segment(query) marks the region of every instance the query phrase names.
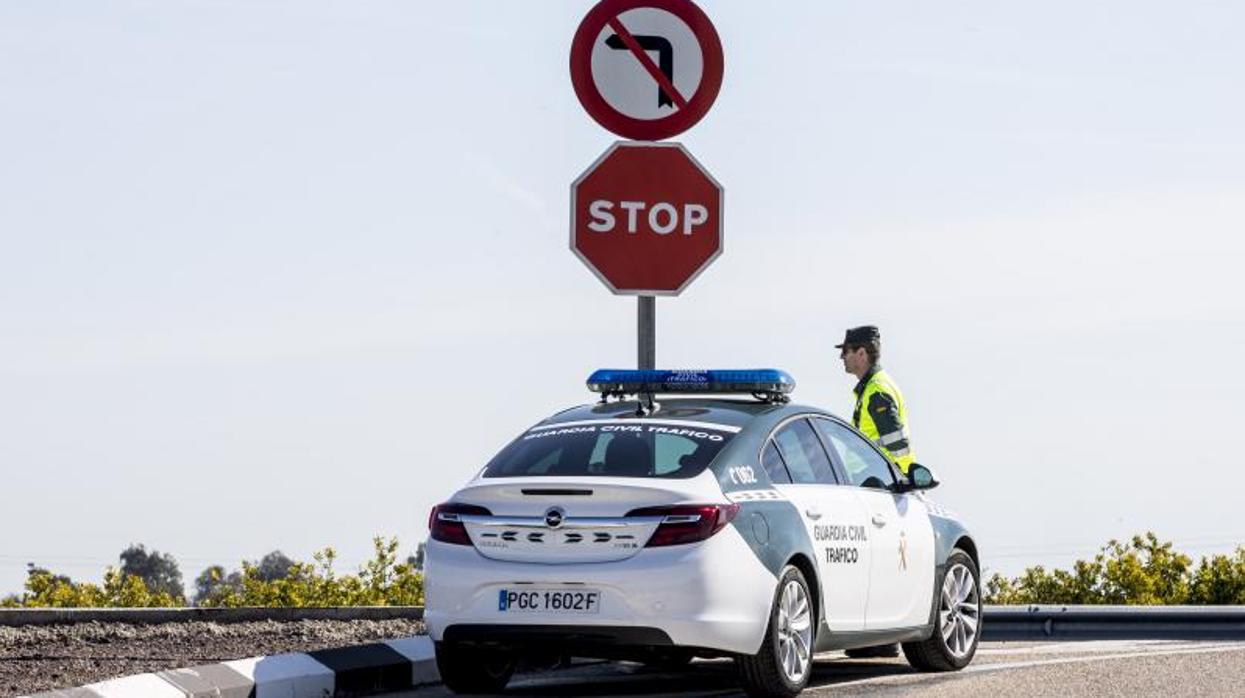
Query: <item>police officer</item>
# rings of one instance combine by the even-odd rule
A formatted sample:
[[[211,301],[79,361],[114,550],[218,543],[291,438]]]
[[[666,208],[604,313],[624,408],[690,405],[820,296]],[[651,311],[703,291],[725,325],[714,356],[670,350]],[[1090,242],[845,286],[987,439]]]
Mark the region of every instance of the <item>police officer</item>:
[[[856,400],[853,416],[853,424],[884,451],[905,475],[915,459],[908,432],[905,401],[897,385],[880,365],[880,332],[876,326],[867,325],[847,330],[843,343],[835,346],[840,349],[845,371],[856,376],[859,380],[854,389]]]
[[[847,329],[843,343],[835,346],[840,349],[845,371],[857,377],[858,382],[854,389],[856,400],[852,422],[860,431],[877,444],[906,475],[914,458],[908,435],[905,401],[898,387],[880,365],[880,330],[875,326],[869,325]],[[847,650],[845,654],[851,658],[897,657],[900,649],[898,643]]]

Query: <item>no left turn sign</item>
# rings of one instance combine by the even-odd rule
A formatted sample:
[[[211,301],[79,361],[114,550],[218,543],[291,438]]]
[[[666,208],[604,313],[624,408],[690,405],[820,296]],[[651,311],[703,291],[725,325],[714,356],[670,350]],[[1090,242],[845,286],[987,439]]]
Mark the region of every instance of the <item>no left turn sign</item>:
[[[723,75],[723,56],[720,40],[709,18],[691,0],[602,0],[583,19],[573,39],[570,57],[571,78],[577,96],[591,117],[609,130],[628,139],[660,140],[679,134],[698,122],[707,112],[719,93]]]

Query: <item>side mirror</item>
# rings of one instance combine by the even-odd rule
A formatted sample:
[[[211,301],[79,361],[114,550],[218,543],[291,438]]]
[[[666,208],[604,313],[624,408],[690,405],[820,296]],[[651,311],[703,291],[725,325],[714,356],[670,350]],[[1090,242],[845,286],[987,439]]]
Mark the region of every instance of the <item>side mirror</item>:
[[[911,489],[916,490],[924,490],[931,489],[938,486],[939,482],[929,468],[918,463],[915,463],[910,466],[908,473],[908,477]]]

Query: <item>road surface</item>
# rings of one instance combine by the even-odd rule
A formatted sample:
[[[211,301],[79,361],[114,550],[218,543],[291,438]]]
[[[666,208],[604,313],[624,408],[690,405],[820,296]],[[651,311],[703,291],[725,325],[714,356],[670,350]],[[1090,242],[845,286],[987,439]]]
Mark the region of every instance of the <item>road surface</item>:
[[[982,644],[972,665],[963,671],[949,674],[922,674],[914,672],[902,659],[852,660],[839,653],[819,654],[806,696],[878,696],[919,695],[925,698],[1082,695],[1174,698],[1184,696],[1245,696],[1245,642],[1143,642],[989,643]],[[599,662],[548,672],[516,676],[503,696],[689,697],[694,696],[743,697],[736,684],[733,664],[726,660],[698,660],[679,673],[629,663]],[[443,687],[438,686],[390,695],[394,698],[418,698],[453,695]]]

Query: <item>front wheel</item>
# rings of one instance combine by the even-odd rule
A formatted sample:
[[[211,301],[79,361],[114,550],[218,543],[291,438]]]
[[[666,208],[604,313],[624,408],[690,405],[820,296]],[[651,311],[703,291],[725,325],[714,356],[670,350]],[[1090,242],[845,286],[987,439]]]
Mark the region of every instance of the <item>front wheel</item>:
[[[436,664],[443,684],[455,693],[468,694],[497,693],[504,689],[515,669],[514,658],[498,650],[444,642],[435,643]]]
[[[934,631],[931,636],[923,641],[903,644],[904,654],[913,667],[922,671],[955,671],[963,668],[971,662],[977,648],[981,626],[981,600],[977,566],[966,552],[956,548],[948,559],[939,597]]]
[[[780,576],[776,594],[771,610],[767,631],[757,655],[736,657],[736,661],[743,687],[748,695],[761,698],[790,698],[799,694],[808,682],[811,672],[815,615],[807,583],[799,569],[788,565]]]

